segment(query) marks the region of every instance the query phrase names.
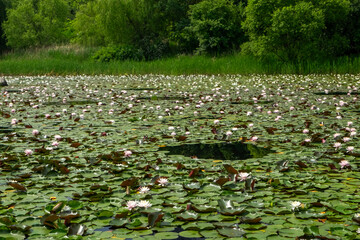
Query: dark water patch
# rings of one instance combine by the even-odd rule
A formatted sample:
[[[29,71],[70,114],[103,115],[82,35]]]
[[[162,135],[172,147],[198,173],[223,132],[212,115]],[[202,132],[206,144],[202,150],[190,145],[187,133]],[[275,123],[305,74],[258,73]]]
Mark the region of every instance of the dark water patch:
[[[270,104],[275,102],[273,101],[255,101],[257,102],[253,101],[237,101],[235,102],[231,102],[231,104],[240,104],[247,105],[262,104]]]
[[[149,88],[144,87],[142,88],[128,88],[116,89],[117,90],[121,90],[119,91],[123,90],[130,91],[130,90],[133,91],[142,91],[149,90],[147,91],[156,90],[160,90],[159,88],[155,88],[147,87]]]
[[[178,100],[183,101],[188,99],[188,98],[176,96],[154,96],[150,97],[140,97],[137,99],[142,100],[151,100],[155,101],[160,100]]]
[[[328,93],[322,92],[316,92],[313,94],[318,95],[346,95],[350,92],[334,91],[336,92],[326,92]],[[358,92],[352,92],[349,94],[353,95],[357,95],[360,93]]]
[[[195,156],[198,158],[207,159],[230,160],[242,160],[250,158],[257,158],[262,157],[270,153],[275,152],[270,149],[256,146],[252,144],[247,144],[240,142],[236,142],[230,143],[222,142],[224,143],[202,144],[201,143],[195,144],[188,144],[176,146],[168,146],[159,148],[160,151],[168,151],[167,155],[182,155],[190,157]]]
[[[48,106],[57,105],[82,105],[97,104],[97,102],[96,101],[86,100],[80,100],[76,101],[75,99],[75,101],[59,102],[47,102],[43,104],[46,105],[50,105]]]
[[[14,129],[13,129],[6,127],[0,127],[0,133],[9,133],[14,132]]]
[[[16,89],[2,89],[5,91],[9,93],[17,93],[22,92],[22,90]]]
[[[107,231],[111,231],[114,229],[111,229],[111,226],[105,226],[105,227],[94,229],[94,231],[106,232]]]

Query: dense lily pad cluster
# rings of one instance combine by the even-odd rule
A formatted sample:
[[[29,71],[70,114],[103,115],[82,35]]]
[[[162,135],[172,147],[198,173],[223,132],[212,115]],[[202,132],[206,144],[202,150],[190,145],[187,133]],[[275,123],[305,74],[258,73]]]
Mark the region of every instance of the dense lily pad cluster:
[[[349,75],[213,76],[175,76],[146,75],[142,76],[8,77],[9,86],[1,88],[0,159],[0,236],[9,239],[60,239],[66,237],[70,239],[181,239],[360,239],[360,212],[359,207],[360,161],[359,125],[360,103],[359,96],[360,76]]]

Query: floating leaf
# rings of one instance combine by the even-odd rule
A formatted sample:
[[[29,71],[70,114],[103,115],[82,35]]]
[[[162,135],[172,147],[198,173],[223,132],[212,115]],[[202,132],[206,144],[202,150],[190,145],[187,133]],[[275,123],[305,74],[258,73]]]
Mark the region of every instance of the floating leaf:
[[[223,236],[231,238],[242,237],[245,233],[245,231],[239,228],[220,228],[222,229],[218,229],[219,234],[221,234]]]

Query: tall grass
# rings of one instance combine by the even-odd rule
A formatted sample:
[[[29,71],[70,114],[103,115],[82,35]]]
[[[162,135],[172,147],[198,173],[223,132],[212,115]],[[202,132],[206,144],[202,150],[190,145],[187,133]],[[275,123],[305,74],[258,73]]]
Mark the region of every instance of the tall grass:
[[[360,73],[360,57],[345,57],[329,60],[306,61],[299,64],[284,63],[277,61],[261,61],[251,56],[246,56],[238,54],[231,55],[213,58],[206,56],[179,56],[147,62],[128,61],[104,63],[95,62],[91,57],[97,49],[95,48],[80,48],[72,46],[62,46],[60,47],[28,51],[9,53],[0,57],[0,75],[44,75],[48,74],[55,75],[71,75],[84,74],[89,75],[110,74],[114,75],[127,74],[169,74],[173,75],[190,74],[286,74],[337,73],[341,74],[346,73],[350,73],[355,74]]]

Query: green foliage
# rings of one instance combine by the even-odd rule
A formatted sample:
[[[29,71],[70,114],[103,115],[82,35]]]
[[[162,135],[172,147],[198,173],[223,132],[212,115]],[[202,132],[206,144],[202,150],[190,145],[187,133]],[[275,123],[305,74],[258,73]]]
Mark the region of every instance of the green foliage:
[[[129,60],[134,60],[139,61],[143,59],[143,56],[142,51],[132,46],[124,45],[126,46],[110,46],[102,48],[94,54],[93,59],[100,62],[120,61]]]
[[[347,0],[305,1],[288,1],[266,0],[251,0],[246,8],[246,19],[243,23],[243,27],[249,36],[250,42],[243,45],[244,52],[249,51],[257,56],[264,57],[273,55],[284,61],[302,61],[306,59],[317,57],[328,57],[337,56],[344,52],[348,47],[348,40],[344,35],[344,28],[350,9],[350,2]]]
[[[2,23],[6,20],[6,17],[5,4],[3,0],[0,0],[0,55],[2,51],[6,49],[6,43],[4,35],[3,35],[4,33],[1,27]]]
[[[72,28],[74,29],[75,35],[73,41],[82,45],[89,46],[97,46],[105,44],[105,35],[103,27],[100,21],[101,16],[99,13],[101,9],[101,6],[98,1],[91,1],[85,5],[81,5],[78,12],[77,11],[76,17],[72,22]]]
[[[198,52],[216,53],[220,53],[226,51],[237,48],[244,40],[243,34],[240,26],[241,18],[241,14],[243,10],[242,5],[238,6],[227,0],[206,0],[190,7],[190,29],[195,35],[199,43]]]
[[[74,20],[73,24],[76,34],[75,41],[83,44],[95,46],[114,45],[133,45],[143,50],[144,57],[148,60],[156,59],[163,56],[168,45],[162,38],[165,34],[166,22],[161,19],[160,8],[156,1],[142,0],[107,0],[103,1],[97,0],[81,7]]]
[[[25,0],[18,3],[15,8],[9,9],[7,13],[8,19],[3,24],[3,28],[6,35],[8,45],[14,48],[21,48],[39,46],[49,45],[57,43],[61,43],[66,41],[65,35],[63,34],[66,21],[69,15],[69,9],[67,3],[63,0]]]
[[[344,34],[349,40],[349,49],[344,53],[347,54],[360,54],[360,21],[354,21],[354,19],[360,19],[360,1],[358,0],[351,0],[350,10],[349,17],[348,17],[344,27]]]

